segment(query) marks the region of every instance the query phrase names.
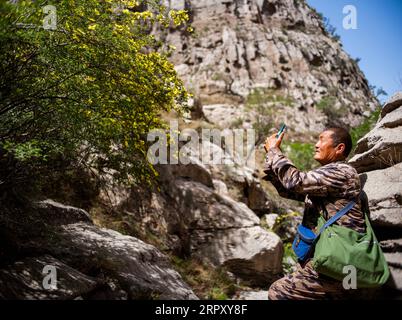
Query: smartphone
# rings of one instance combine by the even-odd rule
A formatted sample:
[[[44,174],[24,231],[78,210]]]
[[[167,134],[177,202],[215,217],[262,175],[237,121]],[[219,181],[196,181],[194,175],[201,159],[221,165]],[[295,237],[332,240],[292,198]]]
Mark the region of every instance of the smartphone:
[[[280,128],[276,136],[276,138],[280,138],[278,137],[283,133],[286,128],[286,125],[283,123]]]

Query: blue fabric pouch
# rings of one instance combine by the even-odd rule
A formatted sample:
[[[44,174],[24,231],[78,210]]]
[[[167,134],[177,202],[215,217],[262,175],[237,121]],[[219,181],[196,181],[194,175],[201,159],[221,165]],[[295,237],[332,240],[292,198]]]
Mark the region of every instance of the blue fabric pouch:
[[[292,245],[292,247],[299,261],[303,263],[308,259],[313,249],[318,238],[322,232],[350,210],[357,203],[354,201],[350,201],[345,207],[340,210],[323,225],[317,235],[310,229],[302,225],[298,225],[296,236]]]
[[[310,229],[302,225],[297,226],[297,231],[296,236],[293,242],[292,247],[297,257],[300,262],[304,262],[310,255],[311,251],[314,246],[317,235]]]

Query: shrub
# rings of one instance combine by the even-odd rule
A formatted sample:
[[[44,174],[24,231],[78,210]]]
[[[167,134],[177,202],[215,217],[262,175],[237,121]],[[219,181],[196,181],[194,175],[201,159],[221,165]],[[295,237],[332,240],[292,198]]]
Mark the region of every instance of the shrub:
[[[167,59],[167,51],[158,50],[161,45],[149,32],[152,25],[158,24],[163,28],[184,23],[188,18],[184,11],[168,11],[154,1],[136,1],[122,0],[117,3],[113,1],[77,0],[73,1],[57,1],[57,25],[55,30],[43,29],[43,3],[36,1],[0,2],[0,44],[2,49],[0,53],[0,98],[0,161],[7,159],[7,166],[16,170],[19,162],[29,163],[31,172],[42,166],[51,168],[56,159],[71,159],[77,164],[85,164],[99,171],[113,170],[117,178],[127,181],[133,176],[134,182],[148,181],[154,172],[146,160],[146,132],[162,126],[159,114],[162,110],[182,110],[188,95],[173,66]]]
[[[345,115],[347,111],[347,109],[343,104],[340,108],[336,109],[335,106],[336,102],[336,98],[335,96],[327,95],[329,96],[324,96],[316,105],[318,110],[320,110],[327,116],[328,120],[328,124],[332,124],[336,125],[339,118]]]

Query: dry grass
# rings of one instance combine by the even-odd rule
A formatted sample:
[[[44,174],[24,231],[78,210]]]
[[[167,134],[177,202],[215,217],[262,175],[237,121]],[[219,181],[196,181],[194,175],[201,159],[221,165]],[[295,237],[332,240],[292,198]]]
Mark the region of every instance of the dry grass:
[[[204,262],[196,258],[182,259],[176,256],[171,255],[170,257],[174,268],[180,273],[186,283],[190,285],[196,295],[201,299],[226,300],[234,296],[237,291],[248,289],[248,288],[240,284],[233,278],[222,268],[217,268]]]

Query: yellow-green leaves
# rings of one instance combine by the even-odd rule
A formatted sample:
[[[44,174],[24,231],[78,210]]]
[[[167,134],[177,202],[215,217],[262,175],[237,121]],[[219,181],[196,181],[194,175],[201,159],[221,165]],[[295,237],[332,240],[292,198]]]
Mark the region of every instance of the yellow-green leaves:
[[[187,12],[184,10],[170,10],[169,14],[171,18],[172,18],[175,25],[178,26],[183,24],[188,21],[189,18]]]
[[[1,51],[0,55],[2,80],[0,110],[0,138],[7,135],[18,154],[37,154],[38,148],[47,147],[39,151],[54,156],[53,150],[81,159],[81,145],[85,144],[92,153],[104,159],[92,165],[115,170],[122,178],[128,180],[130,175],[137,181],[151,176],[154,171],[146,160],[146,132],[161,126],[159,115],[162,110],[175,109],[180,112],[187,97],[187,93],[173,66],[166,58],[166,53],[156,51],[156,39],[149,32],[155,23],[159,27],[185,24],[189,20],[185,10],[170,11],[152,1],[144,12],[139,10],[139,1],[83,0],[57,1],[58,26],[54,33],[45,30],[13,32],[13,26],[9,24],[5,15],[0,16],[0,22],[6,29],[0,36]],[[25,6],[42,14],[39,2],[20,2],[6,6],[7,10],[15,10],[11,15],[14,20],[26,10]],[[10,105],[11,111],[5,111]],[[29,141],[38,141],[35,145]]]

